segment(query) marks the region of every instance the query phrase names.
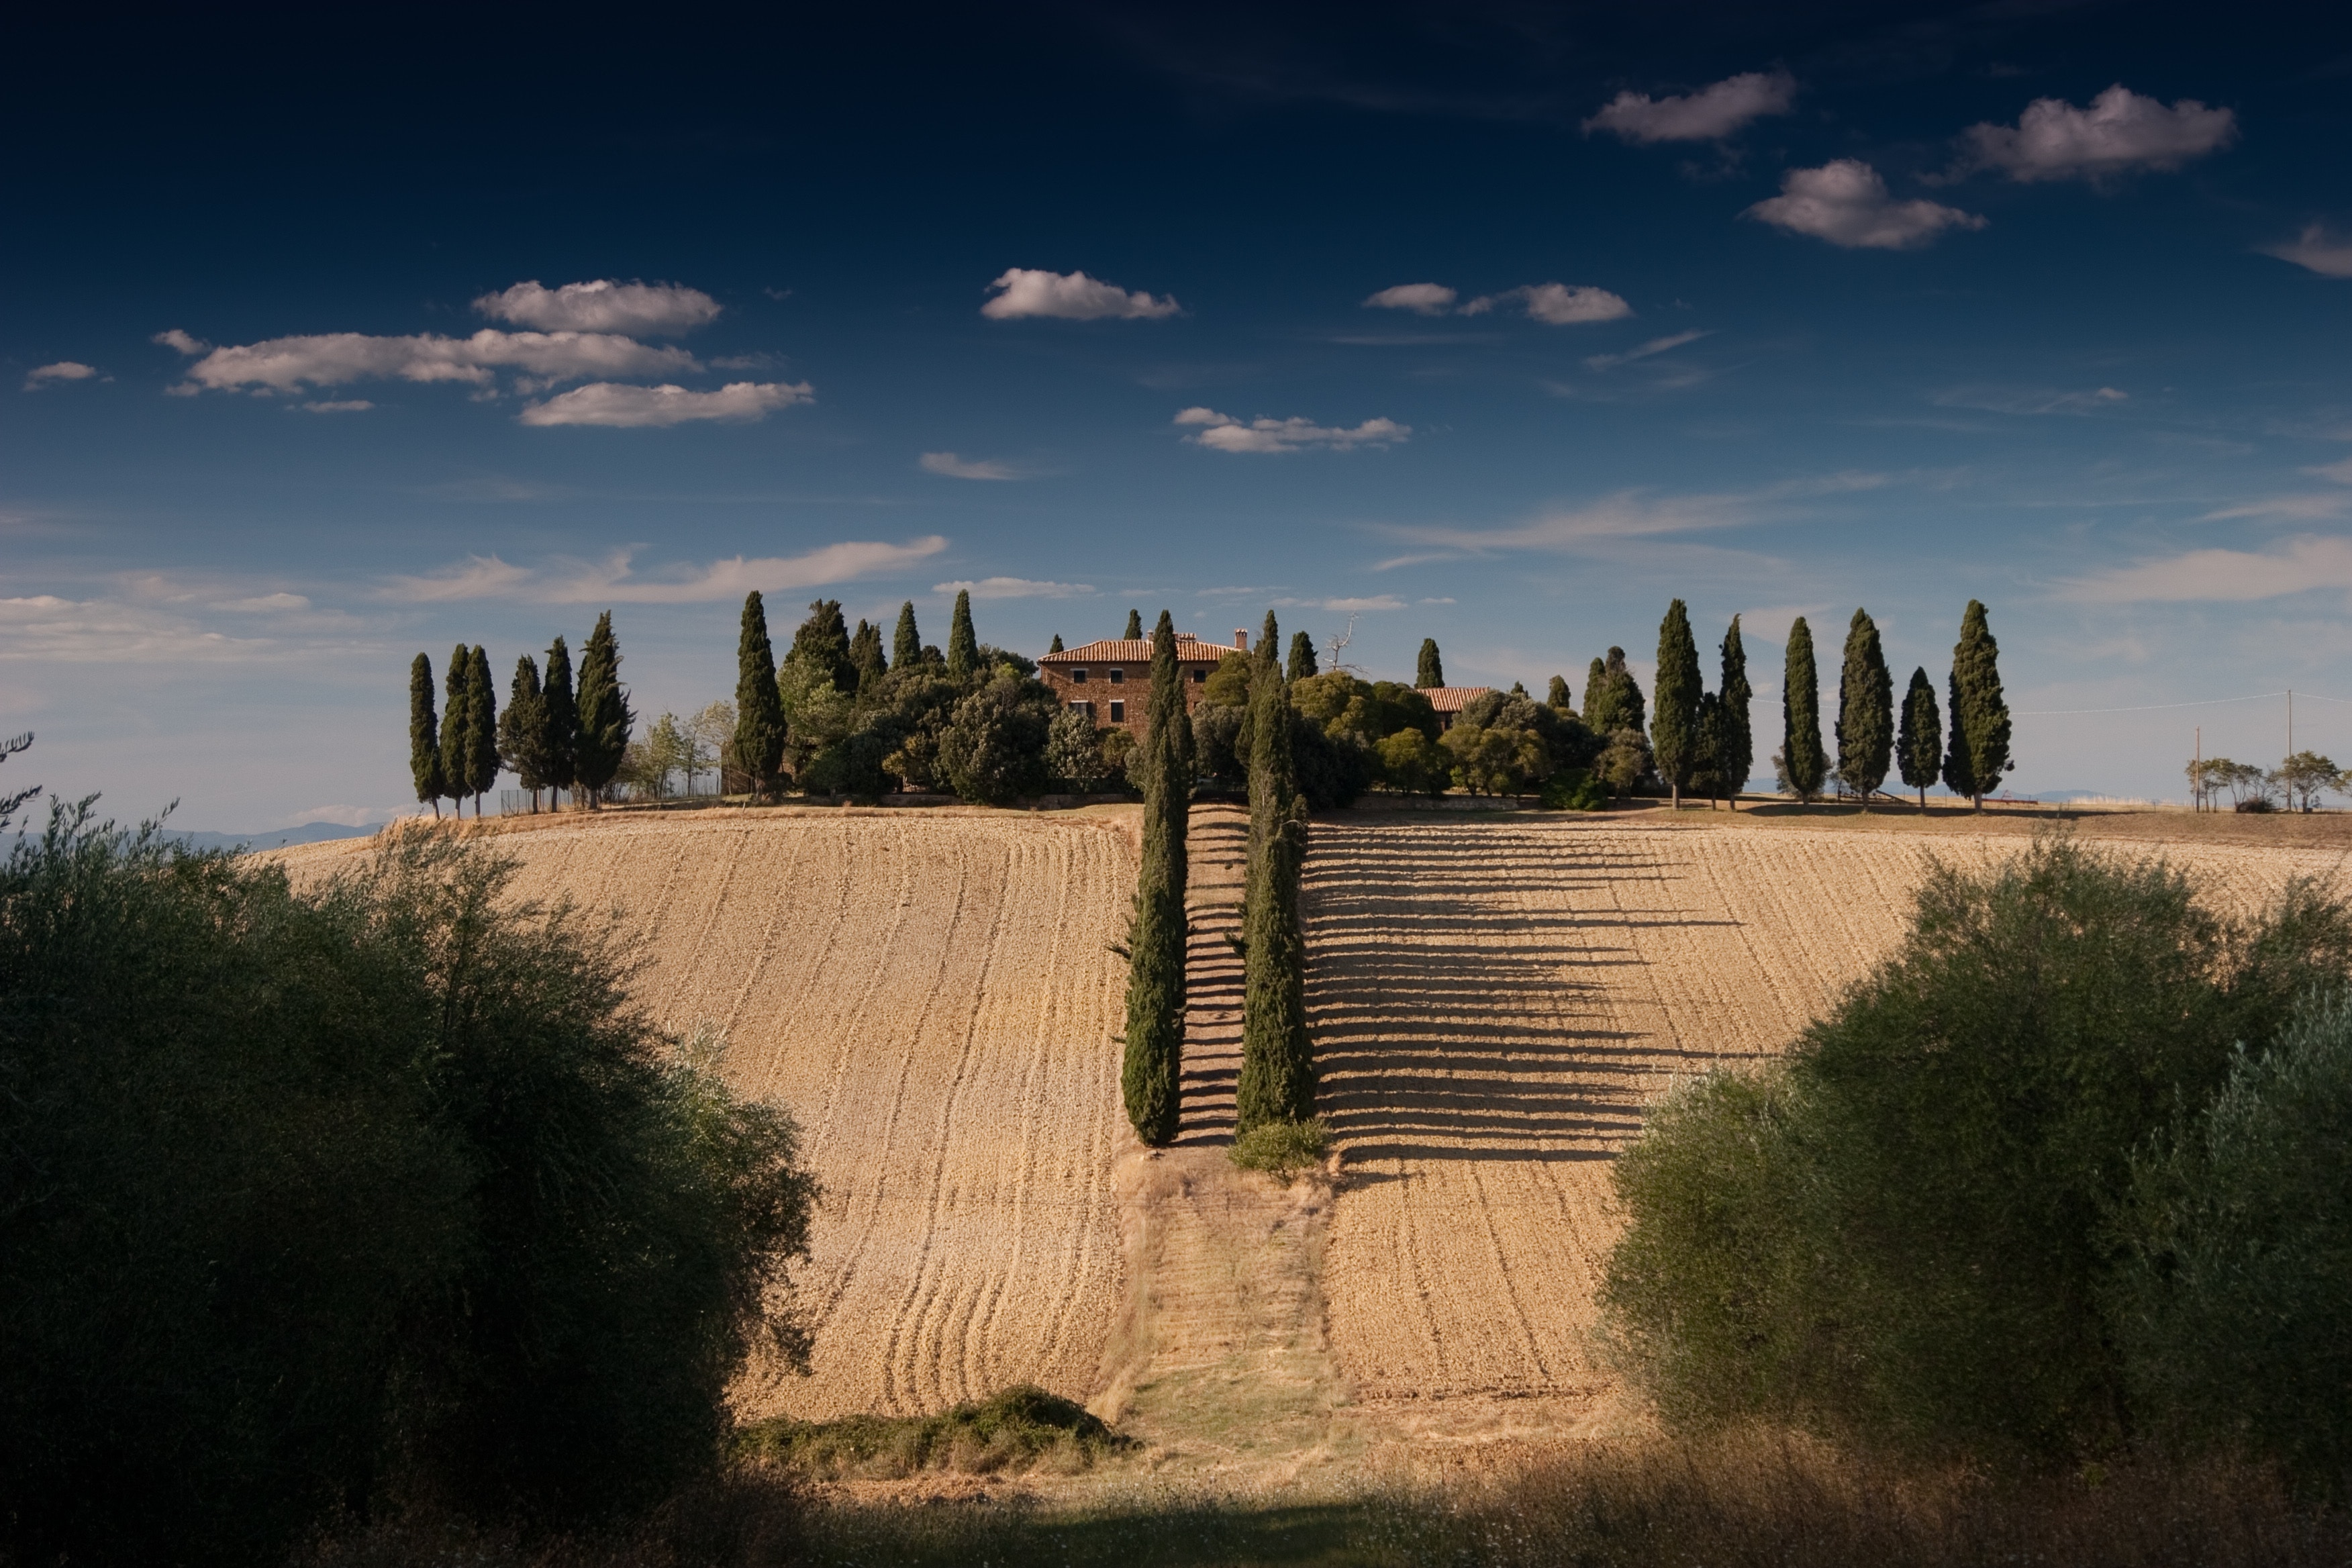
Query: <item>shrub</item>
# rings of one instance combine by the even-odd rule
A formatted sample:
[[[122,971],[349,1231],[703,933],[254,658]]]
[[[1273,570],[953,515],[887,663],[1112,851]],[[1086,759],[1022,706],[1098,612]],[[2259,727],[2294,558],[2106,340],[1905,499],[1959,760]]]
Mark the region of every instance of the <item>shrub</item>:
[[[2230,921],[2199,905],[2188,878],[2157,861],[2128,861],[2053,837],[1980,876],[1933,865],[1906,942],[1753,1087],[1716,1079],[1669,1101],[1618,1174],[1631,1225],[1612,1262],[1603,1296],[1631,1362],[1670,1413],[1706,1419],[1748,1412],[1790,1415],[1827,1431],[1928,1449],[2058,1455],[2096,1450],[2125,1439],[2134,1422],[2112,1315],[2119,1272],[2117,1217],[2131,1193],[2130,1157],[2226,1080],[2235,1042],[2269,1040],[2305,989],[2341,984],[2352,951],[2352,913],[2300,885],[2257,921]]]
[[[2116,1290],[2119,1327],[2129,1358],[2136,1403],[2158,1432],[2175,1444],[2276,1454],[2301,1475],[2342,1480],[2352,1460],[2352,995],[2315,994],[2274,1046],[2263,1055],[2239,1054],[2221,1094],[2161,1154],[2143,1158],[2137,1168],[2130,1260]]]
[[[986,1474],[1047,1465],[1068,1470],[1082,1469],[1135,1446],[1076,1403],[1032,1385],[1021,1384],[929,1417],[892,1417],[861,1415],[820,1423],[777,1418],[740,1428],[733,1446],[739,1457],[781,1464],[829,1479],[845,1476],[896,1479],[932,1468]]]
[[[269,1559],[322,1515],[419,1491],[475,1512],[561,1522],[652,1503],[712,1463],[730,1378],[759,1342],[793,1362],[805,1343],[769,1306],[805,1239],[813,1191],[782,1114],[733,1100],[712,1072],[713,1049],[678,1054],[625,999],[628,960],[617,935],[572,913],[509,907],[510,865],[435,834],[393,835],[358,874],[300,894],[275,868],[194,856],[62,814],[0,866],[0,1185],[13,1199],[0,1214],[0,1559],[248,1563]]]
[[[1390,788],[1401,793],[1427,795],[1434,797],[1444,794],[1450,780],[1450,764],[1445,753],[1418,728],[1402,730],[1381,741],[1375,749],[1379,761],[1381,780]]]
[[[1302,1121],[1269,1121],[1239,1135],[1229,1151],[1229,1159],[1238,1168],[1267,1173],[1286,1180],[1319,1167],[1328,1152],[1329,1129],[1324,1118],[1317,1116]]]
[[[1058,709],[1049,690],[1034,681],[1007,672],[958,702],[939,742],[939,767],[959,797],[974,804],[1002,806],[1019,797],[1042,794],[1046,786],[1045,752],[1049,726]]]
[[[1545,783],[1540,799],[1546,809],[1589,811],[1605,810],[1611,803],[1611,795],[1593,777],[1589,769],[1569,769],[1556,773]]]

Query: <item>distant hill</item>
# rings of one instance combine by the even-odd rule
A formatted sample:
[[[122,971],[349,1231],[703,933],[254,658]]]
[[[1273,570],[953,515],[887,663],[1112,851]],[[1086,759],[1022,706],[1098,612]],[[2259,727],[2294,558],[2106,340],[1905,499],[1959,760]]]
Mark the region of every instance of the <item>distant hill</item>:
[[[191,849],[267,850],[292,846],[373,835],[375,827],[357,827],[328,823],[316,823],[295,827],[248,833],[168,830],[162,836]]]

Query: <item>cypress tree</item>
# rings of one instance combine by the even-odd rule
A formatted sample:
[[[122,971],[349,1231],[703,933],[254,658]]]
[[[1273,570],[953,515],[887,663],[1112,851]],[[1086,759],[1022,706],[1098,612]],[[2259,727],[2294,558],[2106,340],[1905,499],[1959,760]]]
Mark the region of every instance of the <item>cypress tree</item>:
[[[1810,802],[1823,783],[1827,763],[1819,726],[1819,691],[1812,641],[1807,621],[1801,616],[1792,624],[1786,649],[1783,703],[1784,720],[1783,765],[1790,783],[1801,802]]]
[[[1295,634],[1289,647],[1286,678],[1292,681],[1311,678],[1319,673],[1319,663],[1314,645],[1307,633],[1302,630]]]
[[[1162,1145],[1175,1138],[1181,1121],[1181,1066],[1185,1002],[1187,839],[1191,769],[1178,737],[1190,741],[1171,617],[1163,611],[1154,630],[1151,677],[1141,768],[1145,794],[1142,851],[1129,954],[1127,1019],[1121,1083],[1124,1106],[1139,1138],[1147,1144]]]
[[[1902,779],[1917,790],[1920,810],[1926,813],[1925,789],[1937,780],[1942,748],[1941,720],[1932,683],[1921,667],[1912,676],[1902,711],[1902,726],[1896,749]]]
[[[1064,642],[1059,634],[1055,633],[1052,637],[1048,650],[1048,654],[1059,653],[1065,651]]]
[[[1668,783],[1673,809],[1679,809],[1680,792],[1700,760],[1699,714],[1702,681],[1696,647],[1684,600],[1674,598],[1661,625],[1651,733],[1656,766]]]
[[[1645,704],[1638,681],[1628,668],[1622,647],[1612,646],[1605,661],[1595,660],[1587,695],[1586,722],[1595,734],[1604,737],[1618,730],[1643,731],[1645,727]]]
[[[1727,753],[1724,705],[1719,693],[1702,691],[1700,697],[1691,786],[1695,793],[1703,793],[1712,805],[1727,792],[1722,760]]]
[[[1546,700],[1547,706],[1564,715],[1574,709],[1570,688],[1564,677],[1555,674],[1549,680]]]
[[[1139,640],[1144,637],[1139,610],[1131,608],[1129,612],[1122,637],[1124,640]]]
[[[412,661],[410,729],[412,778],[418,803],[431,805],[437,821],[439,815],[438,800],[446,793],[441,763],[430,658],[421,651]]]
[[[1857,608],[1850,624],[1841,677],[1839,708],[1835,733],[1839,748],[1839,771],[1842,780],[1861,796],[1862,809],[1867,811],[1870,794],[1883,784],[1889,770],[1895,730],[1890,673],[1885,661],[1878,631],[1864,609]]]
[[[444,676],[445,702],[439,742],[442,776],[456,816],[462,819],[468,789],[469,764],[466,741],[466,705],[469,687],[470,648],[461,641],[454,648]]]
[[[904,602],[895,630],[891,656],[891,668],[910,668],[922,659],[922,645],[918,629],[914,607],[911,600]]]
[[[1307,826],[1295,780],[1293,748],[1295,717],[1280,667],[1273,656],[1275,620],[1270,613],[1251,692],[1252,742],[1250,766],[1252,842],[1244,913],[1245,965],[1243,1058],[1237,1088],[1237,1133],[1278,1121],[1302,1121],[1314,1113],[1315,1070],[1306,1028],[1304,999],[1304,942],[1297,901]]]
[[[979,658],[977,640],[972,623],[969,590],[959,590],[954,605],[950,639],[947,653],[947,668],[950,677],[960,680],[971,679],[977,671]]]
[[[1736,810],[1738,795],[1743,790],[1753,767],[1753,739],[1750,708],[1752,690],[1747,677],[1744,647],[1738,615],[1735,615],[1721,647],[1719,735],[1714,763],[1728,794],[1731,808]]]
[[[746,776],[754,799],[765,798],[774,787],[788,735],[761,595],[755,590],[747,595],[740,616],[739,637],[739,675],[736,693],[737,722],[733,742],[737,767]]]
[[[787,658],[828,678],[836,691],[852,692],[858,687],[858,671],[853,660],[848,629],[838,601],[820,599],[808,605],[810,614],[797,630]]]
[[[539,811],[539,792],[547,787],[543,751],[545,729],[543,689],[536,662],[528,655],[520,658],[511,680],[509,700],[497,728],[500,760],[517,775],[520,786],[530,793],[532,813]]]
[[[482,797],[493,788],[500,767],[498,742],[498,717],[493,681],[485,647],[477,644],[471,650],[467,672],[466,745],[467,756],[467,784],[475,796],[475,816],[478,820],[482,813]]]
[[[547,653],[542,689],[543,744],[546,775],[551,790],[572,790],[575,784],[575,756],[578,740],[578,713],[568,647],[561,635],[554,638]]]
[[[1604,694],[1607,684],[1606,667],[1602,658],[1595,657],[1589,665],[1585,700],[1581,716],[1588,729],[1597,735],[1605,736],[1608,732],[1600,722],[1603,716]]]
[[[1415,687],[1419,689],[1430,689],[1442,688],[1445,685],[1438,645],[1433,638],[1424,638],[1419,652]]]
[[[849,641],[850,661],[856,673],[856,685],[857,690],[864,692],[886,673],[887,664],[879,628],[861,618]]]
[[[1982,799],[1998,783],[2010,765],[2011,721],[1998,669],[1998,646],[1989,627],[1985,606],[1972,598],[1966,607],[1959,643],[1955,647],[1951,679],[1950,740],[1945,772],[1947,786],[1971,798],[1973,809],[1980,811]]]
[[[617,773],[635,721],[617,675],[621,658],[608,611],[602,614],[583,649],[578,692],[578,738],[574,753],[577,786],[594,800]]]

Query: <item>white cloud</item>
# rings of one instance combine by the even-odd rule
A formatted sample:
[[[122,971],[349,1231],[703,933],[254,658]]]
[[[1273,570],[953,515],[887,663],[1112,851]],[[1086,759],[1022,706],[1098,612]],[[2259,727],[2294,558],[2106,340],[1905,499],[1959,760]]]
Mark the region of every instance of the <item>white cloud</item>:
[[[2090,391],[2039,388],[1977,387],[1960,387],[1937,395],[1932,401],[1940,406],[1961,407],[2021,416],[2060,414],[2082,415],[2114,406],[2128,400],[2128,393],[2105,385]]]
[[[1572,551],[1601,541],[1646,537],[1736,526],[1754,520],[1758,511],[1751,499],[1727,495],[1698,495],[1654,500],[1629,489],[1580,507],[1549,510],[1521,525],[1486,530],[1434,527],[1390,527],[1381,531],[1406,541],[1474,553],[1500,550]],[[1376,569],[1386,570],[1439,558],[1427,553],[1396,557],[1379,563]]]
[[[364,399],[308,401],[299,405],[300,409],[316,414],[359,412],[372,410],[375,405],[372,401]]]
[[[1624,90],[1583,123],[1584,132],[1607,131],[1633,143],[1717,140],[1730,135],[1758,118],[1788,112],[1798,84],[1785,70],[1741,73],[1693,93],[1652,100],[1648,95]]]
[[[2304,471],[2344,485],[2352,485],[2352,458],[2347,458],[2332,464],[2307,468]]]
[[[958,580],[932,584],[931,593],[947,595],[967,591],[975,600],[997,600],[1024,598],[1066,598],[1093,595],[1096,591],[1093,585],[1034,580],[1008,576],[994,576],[982,580]]]
[[[1692,330],[1650,340],[1629,351],[1618,353],[1591,355],[1583,362],[1591,370],[1601,371],[1656,355],[1711,335],[1707,331]]]
[[[982,307],[982,315],[997,321],[1040,317],[1086,321],[1106,319],[1156,319],[1177,315],[1180,308],[1172,297],[1158,298],[1140,290],[1130,292],[1079,271],[1065,275],[1042,269],[1009,268],[988,286],[998,293]]]
[[[1318,598],[1280,597],[1271,601],[1272,607],[1316,609],[1336,614],[1355,614],[1402,609],[1407,607],[1404,600],[1390,594],[1371,596]]]
[[[653,577],[637,577],[633,569],[634,549],[615,552],[599,563],[562,559],[541,570],[510,564],[495,556],[477,557],[440,574],[393,577],[380,596],[403,602],[429,603],[499,598],[549,604],[686,604],[739,599],[754,589],[766,593],[844,582],[909,567],[947,549],[948,540],[933,534],[896,545],[879,542],[842,542],[792,557],[723,560]]]
[[[87,380],[99,376],[99,372],[94,367],[79,362],[61,361],[34,368],[27,375],[24,384],[24,391],[37,391],[54,384]]]
[[[1195,406],[1178,413],[1174,424],[1202,427],[1199,434],[1186,438],[1213,449],[1234,453],[1283,453],[1315,447],[1346,451],[1360,446],[1383,446],[1406,440],[1412,434],[1411,427],[1383,417],[1369,419],[1352,428],[1322,427],[1301,416],[1279,420],[1263,417],[1248,423],[1205,407]]]
[[[627,337],[596,333],[480,331],[465,339],[436,335],[380,336],[352,332],[289,336],[247,345],[212,348],[175,329],[156,337],[184,354],[203,356],[186,371],[189,389],[234,390],[250,387],[282,393],[372,379],[395,379],[418,383],[456,382],[487,387],[498,370],[512,370],[549,383],[583,377],[688,373],[700,368],[683,349],[644,344]]]
[[[1513,289],[1498,294],[1475,298],[1461,308],[1462,315],[1480,315],[1506,303],[1520,303],[1531,319],[1551,325],[1584,324],[1621,319],[1633,314],[1631,306],[1621,297],[1606,289],[1549,282]]]
[[[714,392],[694,392],[669,383],[650,387],[598,381],[524,408],[518,421],[530,426],[584,426],[613,427],[665,427],[692,421],[755,421],[774,410],[814,400],[810,384],[731,383]]]
[[[504,290],[483,295],[473,301],[476,310],[492,317],[522,325],[553,331],[675,335],[706,324],[720,314],[720,305],[705,292],[686,286],[605,279],[566,284],[550,290],[535,280],[519,283]]]
[[[1883,178],[1869,164],[1854,159],[1839,159],[1815,169],[1790,170],[1783,178],[1782,195],[1754,204],[1744,214],[1794,233],[1811,235],[1843,247],[1901,249],[1924,246],[1948,226],[1979,230],[1987,225],[1983,217],[1924,199],[1903,202],[1891,200]]]
[[[214,606],[219,610],[240,613],[260,614],[300,611],[310,609],[311,602],[307,596],[285,592],[278,592],[268,595],[223,602]]]
[[[2081,601],[2116,603],[2214,601],[2240,602],[2281,597],[2314,589],[2352,589],[2352,539],[2304,535],[2261,552],[2210,548],[2117,569],[2068,584],[2063,596]]]
[[[2261,252],[2294,263],[2322,276],[2340,279],[2352,277],[2352,240],[2332,238],[2322,225],[2315,224],[2305,226],[2295,241],[2261,248]]]
[[[920,455],[919,466],[926,471],[941,476],[971,480],[1013,480],[1021,476],[1009,465],[998,460],[967,460],[951,452],[929,452]]]
[[[2138,96],[2117,83],[2097,95],[2087,109],[2077,109],[2057,98],[2039,99],[2028,106],[2015,127],[1979,122],[1962,133],[1969,150],[1967,168],[2000,169],[2020,183],[2075,178],[2098,181],[2136,169],[2169,170],[2228,144],[2238,134],[2233,111],[2183,99],[2168,109],[2157,99]]]
[[[151,341],[191,357],[204,353],[211,345],[206,342],[194,337],[181,329],[173,328],[153,334]]]
[[[1374,293],[1362,301],[1363,307],[1404,310],[1425,315],[1443,315],[1452,309],[1458,296],[1454,289],[1436,283],[1414,283],[1390,287]]]
[[[2328,521],[2343,517],[2352,510],[2352,496],[2336,493],[2275,496],[2227,507],[2202,514],[2199,521],[2212,521],[2268,518],[2294,521]]]
[[[108,599],[80,601],[45,595],[0,599],[0,660],[19,659],[43,663],[164,664],[173,665],[314,657],[300,646],[268,637],[232,637],[209,630],[166,608]]]

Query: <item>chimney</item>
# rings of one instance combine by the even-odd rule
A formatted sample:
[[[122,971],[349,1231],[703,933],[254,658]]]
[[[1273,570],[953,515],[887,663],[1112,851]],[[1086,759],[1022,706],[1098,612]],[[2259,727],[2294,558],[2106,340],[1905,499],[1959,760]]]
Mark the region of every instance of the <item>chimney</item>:
[[[1248,647],[1248,634],[1246,629],[1236,629],[1234,635],[1234,646],[1236,650],[1246,652]]]

